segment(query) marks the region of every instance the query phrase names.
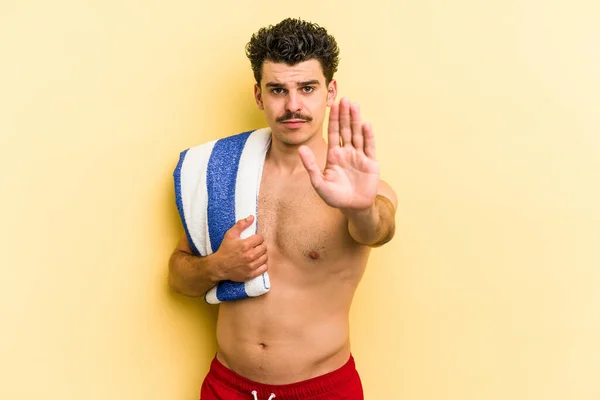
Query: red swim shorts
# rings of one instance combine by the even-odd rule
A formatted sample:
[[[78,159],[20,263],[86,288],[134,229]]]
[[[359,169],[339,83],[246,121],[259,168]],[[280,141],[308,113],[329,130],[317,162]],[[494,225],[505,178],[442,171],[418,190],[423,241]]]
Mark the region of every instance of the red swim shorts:
[[[364,400],[362,385],[352,355],[345,365],[334,371],[305,381],[282,385],[268,385],[251,381],[232,371],[219,362],[215,357],[212,362],[208,373],[202,385],[200,397],[201,400],[313,400]]]

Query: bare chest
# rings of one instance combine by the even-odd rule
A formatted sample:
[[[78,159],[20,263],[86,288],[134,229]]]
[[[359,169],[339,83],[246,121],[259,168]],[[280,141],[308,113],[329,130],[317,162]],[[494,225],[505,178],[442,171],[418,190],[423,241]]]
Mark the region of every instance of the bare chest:
[[[268,246],[277,250],[284,257],[293,260],[301,260],[315,262],[323,262],[338,256],[342,249],[352,244],[348,233],[346,220],[339,210],[327,206],[314,190],[308,180],[301,182],[277,182],[264,177],[261,186],[258,204],[258,232],[262,234]]]

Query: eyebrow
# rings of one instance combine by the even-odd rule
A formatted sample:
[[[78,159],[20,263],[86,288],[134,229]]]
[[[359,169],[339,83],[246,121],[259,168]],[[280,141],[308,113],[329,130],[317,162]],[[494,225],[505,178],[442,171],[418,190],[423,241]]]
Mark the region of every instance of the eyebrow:
[[[315,85],[319,85],[320,82],[317,80],[308,80],[310,81],[297,82],[297,86],[303,87],[304,86]],[[288,86],[285,84],[273,82],[268,82],[264,85],[267,87],[274,88],[285,88]]]

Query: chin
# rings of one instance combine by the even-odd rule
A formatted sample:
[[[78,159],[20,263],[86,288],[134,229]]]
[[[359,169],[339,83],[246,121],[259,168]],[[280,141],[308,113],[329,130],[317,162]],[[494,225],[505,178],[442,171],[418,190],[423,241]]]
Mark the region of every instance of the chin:
[[[289,146],[299,146],[304,144],[308,141],[309,137],[296,137],[292,138],[285,136],[283,137],[279,137],[278,139],[283,143]]]
[[[284,127],[277,126],[278,129],[272,129],[272,131],[274,138],[283,143],[290,145],[297,145],[302,144],[311,139],[312,135],[308,130],[307,127],[303,129],[287,129]]]

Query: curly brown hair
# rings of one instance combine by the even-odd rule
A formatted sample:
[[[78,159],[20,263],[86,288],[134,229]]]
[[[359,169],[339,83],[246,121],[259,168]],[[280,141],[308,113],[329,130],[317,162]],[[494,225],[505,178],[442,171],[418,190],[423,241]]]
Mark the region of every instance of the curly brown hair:
[[[339,64],[339,51],[336,41],[333,36],[329,35],[325,29],[316,24],[297,19],[287,18],[276,25],[262,28],[252,36],[246,47],[246,54],[250,61],[254,76],[259,86],[262,76],[262,66],[265,61],[270,61],[278,63],[282,62],[291,65],[312,59],[317,59],[321,64],[327,85],[332,80]]]

